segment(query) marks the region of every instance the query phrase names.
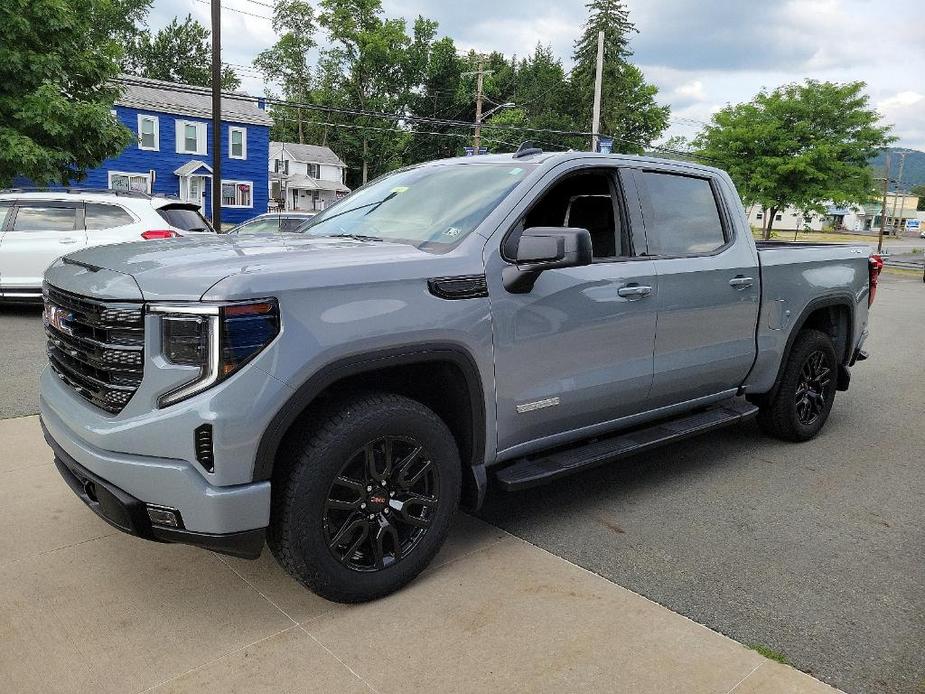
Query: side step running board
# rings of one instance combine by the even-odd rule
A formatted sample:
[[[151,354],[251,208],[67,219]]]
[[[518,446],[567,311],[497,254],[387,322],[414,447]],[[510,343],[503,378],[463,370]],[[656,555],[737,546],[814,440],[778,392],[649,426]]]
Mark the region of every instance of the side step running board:
[[[758,408],[740,398],[713,405],[708,409],[666,420],[628,432],[601,439],[572,448],[521,459],[496,473],[496,479],[504,491],[515,491],[543,484],[578,471],[614,461],[712,430],[732,424],[757,414]]]

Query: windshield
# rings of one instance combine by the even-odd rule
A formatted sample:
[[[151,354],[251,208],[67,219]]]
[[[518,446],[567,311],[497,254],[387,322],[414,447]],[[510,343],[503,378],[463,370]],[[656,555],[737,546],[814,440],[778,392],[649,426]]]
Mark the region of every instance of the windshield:
[[[233,229],[230,233],[250,234],[255,233],[291,232],[299,230],[307,221],[306,217],[292,217],[273,215],[271,216],[259,217],[244,223]]]
[[[513,188],[524,178],[535,165],[506,162],[481,164],[471,163],[419,167],[389,174],[371,183],[315,217],[304,228],[305,233],[314,236],[347,236],[405,242],[418,246],[455,244],[475,229]]]
[[[212,231],[211,225],[202,215],[197,206],[177,205],[170,205],[162,207],[157,210],[158,214],[170,225],[176,228],[188,231]]]

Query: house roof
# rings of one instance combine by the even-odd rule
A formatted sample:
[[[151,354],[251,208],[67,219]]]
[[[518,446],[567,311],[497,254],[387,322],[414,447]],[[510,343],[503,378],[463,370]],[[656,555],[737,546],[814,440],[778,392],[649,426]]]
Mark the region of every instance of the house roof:
[[[347,186],[337,181],[332,181],[320,179],[315,179],[302,174],[292,174],[286,178],[288,188],[294,188],[310,190],[325,190],[348,193],[350,190]]]
[[[290,158],[296,161],[306,163],[315,163],[336,166],[346,168],[346,164],[328,147],[319,145],[304,144],[270,141],[270,159],[278,158],[284,148]]]
[[[212,169],[209,165],[202,161],[194,159],[185,163],[174,171],[174,174],[181,177],[193,174],[195,172],[199,172],[200,169],[204,169],[208,175],[212,174]]]
[[[124,75],[119,85],[122,90],[122,96],[115,101],[117,105],[153,111],[204,118],[211,118],[211,88],[194,86],[159,80]],[[222,120],[268,126],[272,124],[272,119],[266,111],[258,107],[257,98],[246,94],[225,92],[222,96]]]

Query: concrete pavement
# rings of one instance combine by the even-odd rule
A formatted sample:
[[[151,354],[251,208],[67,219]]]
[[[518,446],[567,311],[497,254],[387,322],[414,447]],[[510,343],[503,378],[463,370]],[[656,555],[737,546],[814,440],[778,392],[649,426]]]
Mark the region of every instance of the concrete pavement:
[[[255,562],[227,558],[188,547],[154,544],[119,534],[86,509],[59,478],[34,416],[0,421],[0,690],[14,692],[483,692],[487,691],[556,692],[569,691],[721,693],[832,692],[831,688],[798,671],[775,662],[634,593],[476,519],[460,514],[449,541],[434,563],[417,581],[397,594],[369,605],[345,606],[325,602],[300,587],[277,566],[267,552]]]

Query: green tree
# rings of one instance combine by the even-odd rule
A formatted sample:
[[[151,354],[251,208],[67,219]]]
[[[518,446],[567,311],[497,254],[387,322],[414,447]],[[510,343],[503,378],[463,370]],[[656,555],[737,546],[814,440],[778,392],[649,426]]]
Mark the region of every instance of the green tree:
[[[104,159],[117,153],[130,142],[131,133],[116,122],[109,112],[118,93],[111,80],[119,74],[122,53],[112,0],[5,0],[0,6],[0,186],[9,185],[16,176],[24,176],[41,185],[57,182],[65,184],[82,179],[88,169],[99,166]]]
[[[404,19],[384,18],[380,0],[321,0],[320,24],[327,30],[331,46],[322,52],[321,65],[325,76],[320,81],[325,84],[324,100],[335,105],[365,111],[396,114],[396,119],[361,115],[349,118],[352,128],[338,129],[337,136],[341,146],[340,154],[347,157],[347,163],[359,161],[360,183],[400,165],[410,134],[395,131],[402,113],[406,113],[412,98],[412,88],[420,84],[421,74],[426,64],[424,57],[436,31],[436,24],[419,16],[415,22],[413,36],[408,36]]]
[[[921,184],[912,187],[910,192],[914,195],[918,196],[917,210],[921,211],[925,211],[925,184]]]
[[[760,204],[765,212],[764,238],[769,240],[775,215],[788,206],[807,211],[822,211],[822,204],[827,201],[843,204],[867,202],[873,185],[867,161],[880,149],[894,140],[888,126],[879,125],[880,116],[869,104],[864,82],[836,83],[808,80],[803,83],[784,85],[772,91],[762,91],[750,102],[728,106],[714,115],[711,123],[699,134],[694,143],[699,156],[727,170],[737,185],[745,205]]]
[[[303,103],[308,99],[312,89],[314,67],[311,61],[310,50],[316,46],[315,38],[316,28],[314,11],[311,5],[301,0],[275,0],[273,11],[273,29],[280,37],[274,45],[258,54],[253,63],[262,73],[266,81],[279,85],[286,100]],[[296,121],[298,142],[305,143],[305,131],[302,108],[280,107],[279,117],[288,121],[294,116]]]
[[[141,31],[127,47],[124,68],[128,73],[143,77],[206,87],[211,86],[211,46],[209,30],[188,14],[181,24],[176,17],[165,27],[153,34],[147,30]],[[225,90],[234,90],[240,86],[240,80],[232,68],[223,65],[220,87]]]
[[[629,19],[628,11],[621,0],[592,0],[586,4],[589,16],[582,33],[575,45],[572,79],[576,89],[576,119],[587,128],[591,125],[598,37],[599,32],[604,31],[604,45],[600,133],[614,136],[615,147],[621,151],[640,153],[656,139],[668,125],[670,108],[656,103],[657,87],[646,83],[640,70],[627,61],[630,55],[629,36],[637,30]]]

